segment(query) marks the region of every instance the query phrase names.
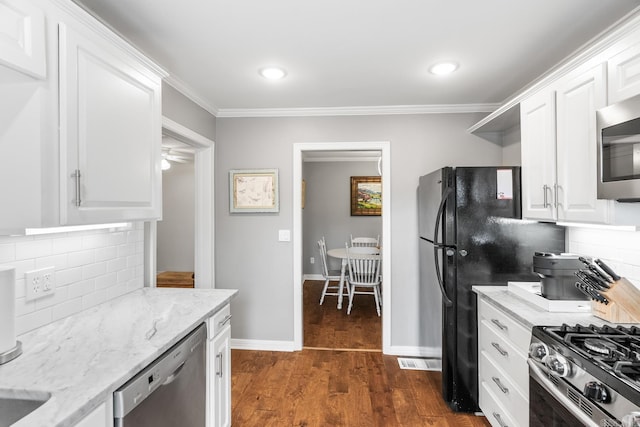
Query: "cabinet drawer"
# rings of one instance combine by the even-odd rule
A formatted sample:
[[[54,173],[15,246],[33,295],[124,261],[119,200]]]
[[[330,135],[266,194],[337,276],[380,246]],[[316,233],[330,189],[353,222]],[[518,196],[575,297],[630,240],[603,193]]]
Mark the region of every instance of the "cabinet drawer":
[[[519,349],[523,354],[527,354],[531,338],[531,331],[523,326],[503,312],[481,299],[479,306],[480,321],[486,320],[487,324],[500,336],[509,341]]]
[[[487,383],[481,383],[480,390],[479,404],[484,414],[493,427],[520,427],[520,425],[516,422],[511,414],[501,405],[492,392],[487,386]],[[526,414],[528,418],[528,410]]]
[[[231,324],[230,305],[228,304],[220,310],[207,320],[207,324],[209,333],[209,339],[213,339],[217,335],[227,326]]]
[[[486,353],[498,366],[502,367],[503,371],[509,372],[515,383],[519,385],[528,384],[528,374],[527,355],[517,348],[494,330],[486,320],[482,320],[479,329],[479,354]]]
[[[486,384],[486,388],[490,389],[503,407],[508,408],[512,415],[519,425],[524,426],[528,426],[528,410],[529,406],[528,399],[528,384],[516,384],[512,378],[501,370],[486,353],[481,353],[480,362],[480,384]]]

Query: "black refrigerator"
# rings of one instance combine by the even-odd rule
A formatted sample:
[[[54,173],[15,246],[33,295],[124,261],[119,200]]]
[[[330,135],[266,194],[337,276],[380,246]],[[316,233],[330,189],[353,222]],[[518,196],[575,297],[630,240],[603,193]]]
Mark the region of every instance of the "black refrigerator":
[[[506,286],[508,281],[540,281],[532,271],[533,256],[535,251],[561,252],[565,250],[565,228],[552,224],[521,220],[520,167],[445,167],[420,178],[418,190],[418,204],[420,259],[420,290],[422,344],[442,351],[442,396],[453,410],[459,412],[477,412],[478,408],[477,299],[471,288],[477,285]]]

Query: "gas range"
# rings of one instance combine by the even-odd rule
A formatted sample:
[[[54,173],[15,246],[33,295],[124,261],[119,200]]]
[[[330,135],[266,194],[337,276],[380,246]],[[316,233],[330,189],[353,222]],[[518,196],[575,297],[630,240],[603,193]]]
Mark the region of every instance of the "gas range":
[[[556,399],[582,424],[604,427],[622,426],[627,427],[640,427],[640,327],[578,325],[570,326],[565,324],[561,326],[538,326],[533,328],[529,357],[530,374],[532,379],[538,377],[538,381],[549,394],[555,395]]]

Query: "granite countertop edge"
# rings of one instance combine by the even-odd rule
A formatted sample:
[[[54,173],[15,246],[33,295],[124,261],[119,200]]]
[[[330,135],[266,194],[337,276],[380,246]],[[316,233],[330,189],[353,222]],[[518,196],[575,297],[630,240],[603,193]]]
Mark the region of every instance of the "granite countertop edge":
[[[52,396],[43,405],[11,426],[16,427],[41,426],[62,427],[73,426],[109,398],[111,394],[129,379],[231,301],[238,291],[229,289],[198,289],[142,288],[16,337],[23,345],[23,355],[0,367],[0,397],[37,397],[48,393]]]

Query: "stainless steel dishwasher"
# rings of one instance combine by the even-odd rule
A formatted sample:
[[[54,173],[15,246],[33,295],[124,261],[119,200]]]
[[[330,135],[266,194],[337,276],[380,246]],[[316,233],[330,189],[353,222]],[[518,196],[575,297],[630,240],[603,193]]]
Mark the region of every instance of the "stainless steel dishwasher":
[[[114,427],[205,427],[206,421],[206,325],[202,324],[140,372],[114,393]]]

